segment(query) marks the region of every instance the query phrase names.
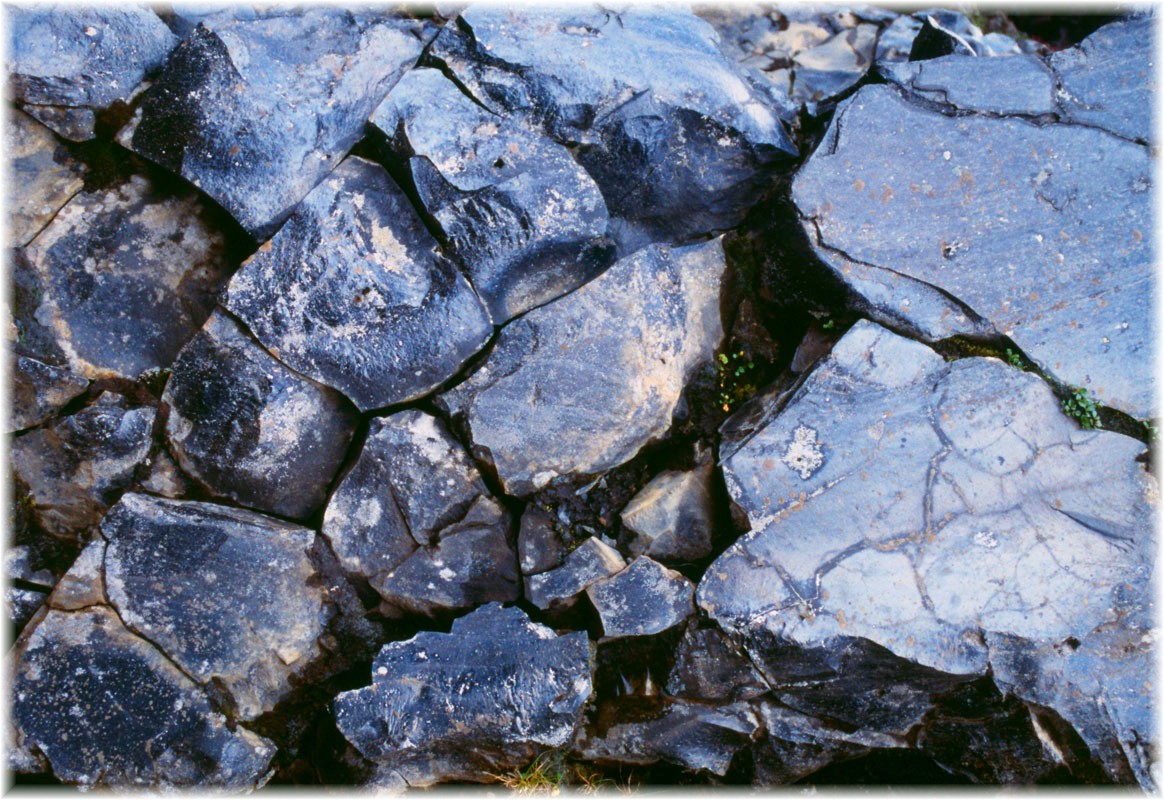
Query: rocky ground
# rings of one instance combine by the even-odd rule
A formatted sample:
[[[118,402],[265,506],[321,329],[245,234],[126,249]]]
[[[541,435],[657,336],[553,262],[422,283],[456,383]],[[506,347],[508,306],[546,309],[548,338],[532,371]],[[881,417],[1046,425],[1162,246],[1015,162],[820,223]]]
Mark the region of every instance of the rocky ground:
[[[354,785],[398,790],[451,782],[523,784],[1125,784],[1156,790],[1152,733],[1154,440],[1152,305],[1153,15],[1067,17],[847,8],[622,9],[578,5],[547,11],[442,6],[436,11],[221,7],[9,8],[11,349],[8,765],[20,782],[112,787]]]

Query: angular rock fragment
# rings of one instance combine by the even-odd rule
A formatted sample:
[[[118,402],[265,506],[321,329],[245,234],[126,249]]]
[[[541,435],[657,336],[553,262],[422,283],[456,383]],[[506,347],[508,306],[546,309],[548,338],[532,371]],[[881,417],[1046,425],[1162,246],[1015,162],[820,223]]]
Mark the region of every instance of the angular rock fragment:
[[[629,551],[634,555],[646,554],[657,561],[668,564],[696,561],[709,555],[712,549],[713,517],[710,483],[713,466],[709,461],[693,470],[685,472],[665,471],[653,478],[620,513],[623,525],[635,535],[629,542]]]
[[[7,432],[22,430],[43,422],[58,412],[71,400],[85,392],[90,382],[73,374],[66,369],[43,363],[35,359],[17,355],[13,360],[12,404],[7,426]]]
[[[562,610],[573,606],[581,593],[596,581],[614,574],[624,569],[626,564],[618,552],[595,537],[591,537],[566,556],[561,565],[543,573],[527,576],[525,580],[525,591],[527,599],[537,607],[546,610]]]
[[[157,646],[188,675],[205,685],[213,681],[230,695],[237,719],[249,720],[270,709],[291,690],[292,680],[321,655],[318,639],[323,631],[322,595],[307,553],[315,537],[311,531],[247,511],[202,503],[174,501],[133,493],[126,495],[103,519],[100,530],[108,542],[103,567],[108,600],[128,628]]]
[[[25,110],[68,139],[79,141],[94,138],[98,113],[118,101],[127,101],[148,74],[160,68],[178,40],[149,7],[74,7],[50,5],[13,7],[8,11],[10,51],[8,64],[13,95]]]
[[[13,439],[9,448],[13,474],[27,485],[32,514],[38,525],[50,535],[63,538],[71,537],[98,522],[117,495],[134,481],[137,469],[149,454],[156,411],[150,407],[129,408],[124,398],[106,392],[92,404],[77,413]]]
[[[435,221],[451,253],[462,263],[473,286],[484,301],[496,325],[586,283],[609,265],[613,257],[613,245],[605,236],[608,225],[607,209],[597,185],[563,146],[512,121],[483,109],[436,69],[414,69],[401,79],[370,119],[387,137],[388,157],[402,162],[427,214]]]
[[[412,33],[413,23],[377,14],[332,8],[276,10],[251,19],[229,17],[198,26],[175,50],[156,82],[143,96],[139,118],[122,135],[131,149],[186,178],[222,205],[253,237],[268,239],[293,209],[343,158],[362,135],[366,119],[403,72],[416,60],[424,43]]]
[[[423,632],[407,641],[386,644],[373,664],[371,686],[339,694],[334,705],[338,729],[364,756],[398,773],[414,787],[448,779],[481,780],[484,774],[526,765],[539,749],[565,746],[571,739],[591,690],[589,643],[584,633],[576,632],[556,637],[550,629],[530,621],[520,609],[489,604],[454,622],[450,634]]]
[[[872,64],[877,37],[877,26],[864,24],[836,34],[824,42],[797,53],[793,60],[795,79],[792,97],[805,103],[808,113],[816,114],[818,103],[837,97],[861,81]]]
[[[755,698],[769,689],[762,677],[741,650],[717,628],[700,628],[696,621],[692,619],[676,648],[674,663],[663,687],[667,695],[703,702],[718,702],[727,703]]]
[[[640,556],[623,570],[612,576],[595,581],[586,588],[586,593],[600,617],[604,638],[656,635],[680,625],[695,612],[693,601],[694,587],[684,576],[659,564],[646,556]]]
[[[300,519],[323,504],[330,482],[341,465],[356,424],[356,412],[338,392],[308,380],[283,366],[246,335],[231,318],[217,310],[179,355],[161,400],[170,407],[166,430],[170,450],[185,472],[215,493],[260,510]]]
[[[1034,117],[1054,114],[1057,110],[1055,99],[1056,77],[1043,60],[1030,56],[1018,56],[1004,59],[978,58],[962,55],[952,55],[929,60],[890,64],[883,66],[880,72],[887,78],[918,97],[962,110],[1002,115],[1020,115]]]
[[[725,263],[719,239],[680,249],[655,244],[623,259],[594,280],[564,298],[530,312],[503,328],[489,357],[465,382],[436,399],[445,409],[464,418],[477,456],[492,463],[507,494],[528,496],[560,476],[572,484],[628,461],[648,442],[661,438],[667,431],[688,379],[700,365],[708,362],[724,336],[718,301]]]
[[[798,712],[777,702],[767,701],[759,703],[759,712],[765,732],[753,746],[752,753],[754,767],[753,786],[782,786],[794,783],[824,767],[868,753],[871,749],[863,745],[835,738],[835,731],[826,722]]]
[[[518,546],[519,566],[523,575],[527,576],[547,571],[561,564],[569,552],[567,544],[557,530],[554,516],[535,503],[530,503],[522,514],[518,536]]]
[[[381,167],[354,156],[346,160],[302,201],[284,227],[241,268],[231,282],[223,305],[244,322],[273,355],[303,375],[341,391],[363,411],[415,399],[447,380],[487,342],[493,331],[488,314],[462,274],[437,252],[437,245],[405,197]]]
[[[8,189],[9,231],[10,243],[20,246],[26,245],[83,186],[84,165],[72,158],[65,147],[44,127],[20,111],[13,109],[9,111],[6,129],[6,141],[10,172]]]
[[[35,313],[39,322],[49,328],[75,374],[90,378],[120,377],[134,379],[144,371],[169,367],[180,349],[210,315],[218,288],[228,268],[222,235],[216,231],[207,206],[193,193],[177,196],[163,194],[142,177],[136,176],[113,190],[80,193],[69,202],[27,248],[28,259],[35,268],[44,290]]]

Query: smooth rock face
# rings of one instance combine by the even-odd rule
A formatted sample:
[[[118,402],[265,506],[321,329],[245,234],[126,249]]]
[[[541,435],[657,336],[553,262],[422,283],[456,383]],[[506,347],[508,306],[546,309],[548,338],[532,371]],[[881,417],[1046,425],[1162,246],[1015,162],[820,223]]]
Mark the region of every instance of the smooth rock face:
[[[569,742],[591,691],[589,644],[582,631],[557,636],[547,627],[531,622],[520,609],[489,604],[454,622],[450,634],[423,632],[407,641],[386,644],[373,663],[372,685],[338,695],[334,703],[338,729],[366,757],[396,771],[412,785],[425,785],[445,778],[479,780],[483,771],[498,771],[527,764],[537,749],[559,747]]]
[[[629,551],[635,555],[645,554],[659,562],[671,564],[694,561],[710,555],[712,548],[712,503],[709,484],[713,469],[710,462],[689,472],[665,471],[653,478],[621,512],[623,526],[636,534],[629,544]]]
[[[885,77],[918,97],[962,110],[1002,115],[1022,115],[1034,117],[1056,113],[1056,76],[1043,60],[1032,56],[1017,56],[1005,59],[977,58],[965,55],[951,55],[928,60],[889,64],[881,68],[881,72]]]
[[[355,157],[348,159],[306,197],[282,229],[242,267],[231,281],[224,303],[276,357],[305,376],[343,392],[363,411],[418,398],[451,377],[493,335],[489,316],[461,273],[437,252],[437,244],[414,212],[409,201],[379,166]]]
[[[274,744],[240,726],[228,729],[225,718],[211,710],[204,693],[153,646],[126,629],[110,608],[96,606],[74,612],[51,610],[14,648],[11,717],[16,739],[11,758],[29,765],[45,759],[57,777],[69,783],[124,788],[138,783],[153,787],[213,787],[237,790],[261,786],[275,749]]]
[[[753,530],[711,565],[699,587],[699,605],[730,631],[766,630],[790,647],[835,649],[837,640],[869,639],[901,658],[951,674],[981,674],[996,657],[996,636],[1015,641],[1007,648],[1027,655],[1052,645],[1122,631],[1134,640],[1141,629],[1132,598],[1147,597],[1155,481],[1137,461],[1145,446],[1120,434],[1080,430],[1042,380],[992,359],[968,358],[948,364],[923,345],[900,338],[869,322],[858,322],[773,421],[723,461],[731,498],[746,511]],[[1075,724],[1093,748],[1129,742],[1126,730],[1100,717],[1099,704],[1092,704],[1093,725]],[[1141,720],[1146,697],[1122,689],[1101,697],[1114,719]],[[1097,648],[1095,658],[1112,660],[1099,671],[1109,672],[1126,659],[1115,648]],[[1072,678],[1066,673],[1055,690],[1068,693]],[[1037,659],[1026,658],[1026,669],[1037,669]]]
[[[602,189],[608,210],[619,221],[615,232],[624,253],[653,241],[678,241],[736,224],[745,213],[758,183],[772,163],[796,152],[776,116],[717,49],[715,31],[697,16],[680,10],[632,7],[615,12],[594,8],[513,11],[481,5],[465,9],[455,25],[446,26],[423,61],[446,69],[487,109],[538,125],[560,144],[579,142],[578,159]]]
[[[22,246],[28,244],[71,197],[82,189],[85,166],[74,159],[49,130],[20,111],[10,109],[6,129],[6,144],[11,172],[8,185],[9,237],[12,244]]]
[[[89,406],[44,428],[33,430],[11,441],[10,452],[13,474],[27,484],[34,518],[41,528],[51,536],[70,537],[97,523],[119,493],[131,484],[139,467],[149,454],[156,411],[150,407],[129,408],[124,398],[106,392]]]
[[[270,709],[291,690],[291,679],[322,654],[317,641],[323,629],[321,590],[307,553],[314,539],[313,532],[250,512],[202,503],[173,501],[133,493],[125,495],[101,522],[101,530],[108,542],[104,560],[104,575],[109,601],[129,628],[163,650],[186,674],[205,684],[215,679],[230,694],[239,719],[249,720]]]
[[[402,162],[428,215],[435,221],[451,254],[459,260],[497,325],[565,293],[592,279],[613,260],[613,245],[605,236],[608,225],[607,209],[597,185],[562,145],[480,107],[437,69],[414,69],[401,79],[370,119],[387,137],[388,157]]]
[[[197,331],[214,307],[214,297],[228,267],[221,234],[216,231],[204,203],[194,194],[170,197],[154,190],[146,179],[135,175],[130,181],[111,191],[83,192],[73,198],[27,248],[27,256],[39,275],[44,290],[35,316],[51,329],[73,372],[88,378],[124,377],[132,379],[147,370],[169,367],[186,341]]]
[[[1147,149],[1094,128],[1069,125],[1036,126],[1024,120],[976,115],[950,117],[910,103],[888,86],[867,86],[839,109],[824,143],[797,175],[792,194],[819,259],[867,303],[872,318],[932,341],[958,334],[1006,334],[1036,363],[1060,381],[1092,391],[1102,403],[1144,419],[1151,414],[1151,159]]]
[[[283,366],[251,339],[232,319],[217,310],[179,355],[161,400],[171,407],[166,429],[170,449],[184,471],[215,493],[260,510],[296,518],[305,516],[323,504],[329,484],[341,465],[356,424],[356,412],[339,393],[304,378]]]
[[[149,7],[93,8],[59,6],[13,6],[8,12],[10,52],[8,65],[14,98],[64,137],[78,141],[93,138],[96,121],[95,112],[132,95],[147,74],[160,68],[178,40]]]
[[[363,133],[366,119],[399,77],[417,59],[424,42],[412,34],[412,23],[375,14],[323,8],[277,11],[252,19],[227,19],[198,27],[178,46],[154,85],[145,93],[136,127],[125,132],[129,147],[189,180],[227,209],[243,227],[259,240],[268,238],[302,198],[339,163]]]
[[[32,358],[16,355],[13,359],[12,405],[7,425],[8,432],[26,429],[43,422],[55,414],[71,400],[84,392],[89,385],[89,381],[74,375],[66,369],[47,364]]]
[[[573,606],[580,594],[596,581],[614,574],[625,568],[625,562],[616,550],[595,537],[591,537],[566,556],[561,565],[542,573],[527,576],[525,580],[526,598],[540,609],[564,609]]]
[[[641,556],[620,572],[608,578],[598,580],[588,586],[586,591],[602,622],[603,635],[607,638],[656,635],[679,625],[695,612],[693,601],[694,587],[683,575],[667,568],[645,556]]]
[[[593,281],[554,303],[534,310],[503,328],[493,351],[480,368],[455,389],[438,397],[438,402],[466,421],[477,456],[492,462],[507,493],[525,497],[560,476],[573,483],[629,461],[643,445],[666,434],[684,387],[696,368],[709,361],[724,336],[719,307],[720,285],[725,265],[719,239],[704,244],[681,248],[653,245],[623,259]]]

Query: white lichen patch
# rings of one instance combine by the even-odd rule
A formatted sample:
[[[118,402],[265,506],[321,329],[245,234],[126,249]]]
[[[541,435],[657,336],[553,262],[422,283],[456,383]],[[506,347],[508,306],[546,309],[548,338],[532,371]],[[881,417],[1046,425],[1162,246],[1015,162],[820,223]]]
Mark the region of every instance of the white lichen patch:
[[[794,430],[792,440],[789,444],[781,460],[784,464],[797,473],[804,480],[808,479],[824,464],[824,456],[817,438],[817,431],[802,424]]]

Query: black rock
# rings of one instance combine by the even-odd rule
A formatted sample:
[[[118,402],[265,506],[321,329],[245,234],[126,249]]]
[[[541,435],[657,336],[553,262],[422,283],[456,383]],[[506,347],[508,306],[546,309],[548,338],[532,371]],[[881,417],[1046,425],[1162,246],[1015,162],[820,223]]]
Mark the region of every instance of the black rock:
[[[981,112],[999,115],[1021,115],[1038,118],[1056,113],[1056,76],[1043,60],[1029,56],[1018,56],[1002,59],[953,55],[922,61],[914,61],[884,65],[880,70],[884,76],[916,96],[930,102],[950,106],[952,110]]]
[[[594,582],[623,570],[626,564],[618,552],[595,537],[590,537],[567,555],[561,565],[542,573],[525,576],[525,596],[533,605],[545,610],[564,610],[574,605],[581,594]]]
[[[520,568],[523,575],[527,576],[544,572],[560,565],[569,552],[568,544],[558,531],[554,515],[536,503],[530,503],[522,514],[517,542]]]
[[[694,585],[682,575],[665,567],[645,556],[640,556],[617,574],[595,581],[586,587],[586,593],[600,617],[604,638],[656,635],[679,626],[695,613],[693,599]]]
[[[725,703],[751,699],[764,693],[768,688],[762,677],[752,665],[743,651],[717,628],[699,628],[697,621],[692,620],[688,624],[683,636],[675,650],[674,663],[663,687],[666,694],[701,702],[718,702]]]
[[[61,410],[69,401],[83,393],[89,387],[89,381],[74,375],[66,369],[43,363],[35,359],[17,355],[13,360],[13,381],[11,387],[11,411],[7,424],[8,432],[21,430],[40,424]]]

